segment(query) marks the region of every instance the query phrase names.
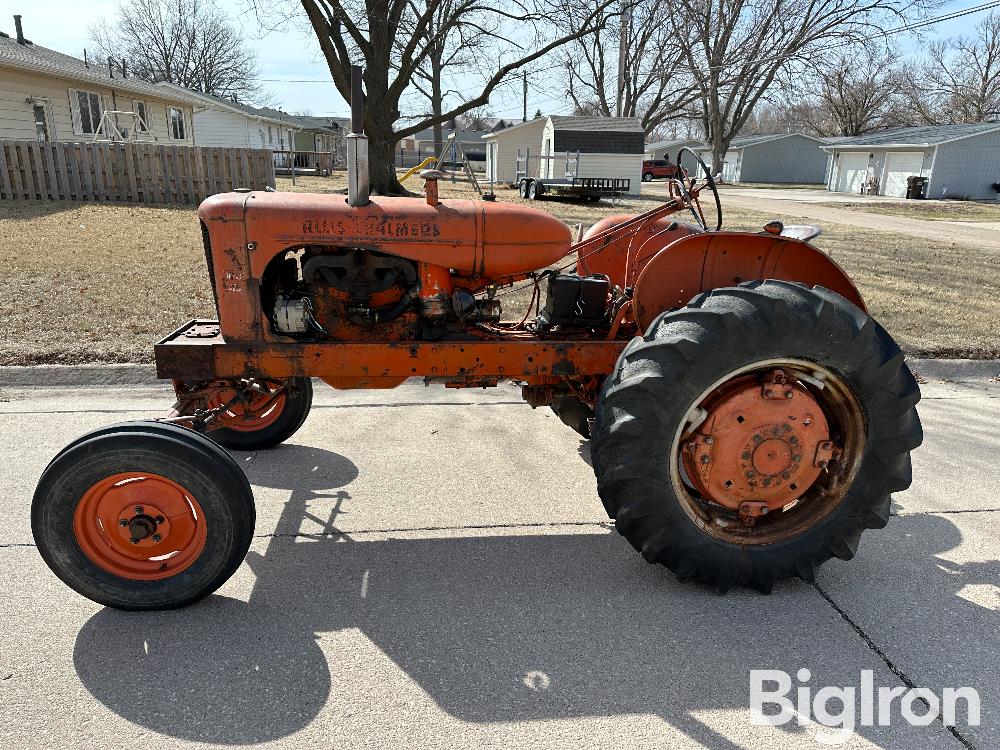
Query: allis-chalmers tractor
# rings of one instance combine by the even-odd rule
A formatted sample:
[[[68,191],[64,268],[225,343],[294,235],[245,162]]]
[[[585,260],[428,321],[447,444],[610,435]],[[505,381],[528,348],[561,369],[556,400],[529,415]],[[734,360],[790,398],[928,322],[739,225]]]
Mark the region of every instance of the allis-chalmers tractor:
[[[57,454],[41,477],[32,506],[33,533],[45,561],[69,586],[97,602],[125,609],[161,609],[186,605],[211,593],[231,576],[246,555],[255,525],[254,499],[242,469],[222,447],[259,451],[291,437],[309,415],[314,377],[336,388],[392,388],[415,376],[461,389],[517,382],[531,407],[547,406],[590,441],[598,493],[617,530],[649,561],[723,590],[736,583],[768,591],[776,580],[794,575],[810,582],[818,565],[833,556],[850,559],[864,530],[885,526],[892,493],[910,486],[910,451],[921,442],[917,386],[895,341],[870,317],[852,280],[809,240],[819,231],[770,223],[759,232],[722,232],[720,202],[708,168],[695,156],[700,179],[674,180],[671,200],[641,215],[607,217],[573,245],[568,226],[539,210],[501,202],[437,199],[437,171],[424,172],[426,197],[368,197],[365,137],[351,135],[348,196],[239,191],[208,198],[198,211],[219,320],[190,320],[154,346],[158,375],[172,380],[178,400],[167,418],[114,425],[84,435]],[[533,290],[529,308],[505,323],[503,302],[521,286]],[[710,228],[698,198],[707,190],[716,199]],[[670,218],[678,212],[694,219],[686,224]]]

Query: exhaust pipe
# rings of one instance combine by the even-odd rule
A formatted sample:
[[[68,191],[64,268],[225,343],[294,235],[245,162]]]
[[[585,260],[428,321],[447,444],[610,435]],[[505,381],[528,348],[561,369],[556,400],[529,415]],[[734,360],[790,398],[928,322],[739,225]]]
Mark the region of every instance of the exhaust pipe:
[[[363,118],[362,67],[358,66],[351,66],[351,132],[346,136],[348,176],[348,204],[355,207],[368,205],[370,190],[368,151],[368,139],[364,133]]]

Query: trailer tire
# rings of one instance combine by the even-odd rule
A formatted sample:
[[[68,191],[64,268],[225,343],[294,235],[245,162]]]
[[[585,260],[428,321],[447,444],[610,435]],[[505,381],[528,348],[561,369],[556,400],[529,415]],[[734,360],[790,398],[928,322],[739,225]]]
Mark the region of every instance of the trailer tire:
[[[159,610],[186,606],[208,595],[228,580],[243,561],[253,536],[255,513],[252,492],[243,472],[227,452],[200,434],[172,425],[152,422],[134,422],[96,430],[81,437],[57,455],[43,473],[32,500],[32,533],[42,558],[59,578],[85,597],[107,606],[128,610]]]
[[[537,181],[533,180],[528,183],[527,190],[527,198],[530,200],[538,200],[540,196],[544,193],[544,187]]]
[[[298,431],[306,420],[311,409],[313,394],[311,378],[297,377],[286,381],[286,391],[280,406],[281,411],[258,428],[251,422],[239,428],[222,428],[205,433],[216,442],[229,449],[248,451],[269,449],[282,443]]]
[[[887,525],[892,492],[905,490],[911,483],[910,451],[922,442],[922,430],[915,408],[921,394],[898,346],[879,324],[840,295],[820,287],[768,280],[702,293],[683,308],[659,315],[645,334],[628,344],[604,385],[596,409],[591,452],[600,496],[618,531],[651,563],[663,563],[682,580],[701,580],[724,592],[732,585],[748,585],[768,593],[776,580],[795,576],[811,583],[817,567],[830,558],[851,559],[863,531]],[[830,418],[830,439],[841,433],[845,457],[833,460],[825,470],[792,501],[743,529],[740,523],[718,525],[720,506],[699,496],[680,456],[681,436],[689,435],[686,446],[714,427],[699,427],[690,416],[703,406],[712,410],[713,396],[735,383],[750,383],[752,368],[782,361],[800,362],[819,384],[815,397],[824,414],[843,399],[845,414],[855,414],[858,421],[844,420],[835,433],[836,419]],[[771,396],[756,385],[745,385],[757,400]],[[799,379],[795,385],[812,398],[808,383]],[[721,465],[723,457],[711,455],[712,466]],[[818,380],[819,372],[831,374],[827,380]],[[788,464],[796,471],[808,464]],[[851,398],[860,410],[850,412]]]
[[[527,180],[521,180],[518,186],[518,190],[519,196],[523,199],[528,199],[528,187],[531,181]]]

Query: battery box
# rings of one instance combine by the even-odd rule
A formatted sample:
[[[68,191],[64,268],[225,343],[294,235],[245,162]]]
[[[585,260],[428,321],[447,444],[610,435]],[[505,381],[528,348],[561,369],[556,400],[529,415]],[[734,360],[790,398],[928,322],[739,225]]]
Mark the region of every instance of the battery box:
[[[538,318],[539,327],[548,327],[557,325],[591,327],[607,323],[608,296],[610,289],[610,283],[608,277],[601,275],[579,276],[575,274],[550,274],[548,278],[545,305]]]

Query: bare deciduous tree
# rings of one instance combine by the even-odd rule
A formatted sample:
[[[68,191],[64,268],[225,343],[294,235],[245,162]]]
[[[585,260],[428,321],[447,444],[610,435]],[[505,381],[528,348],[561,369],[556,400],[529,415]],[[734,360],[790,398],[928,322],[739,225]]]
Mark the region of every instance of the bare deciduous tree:
[[[721,171],[724,155],[732,139],[746,124],[754,109],[770,90],[779,74],[830,48],[873,36],[889,17],[900,18],[921,4],[932,0],[674,0],[666,19],[676,36],[685,42],[682,47],[689,72],[697,86],[701,103],[700,119],[712,151],[713,171]]]
[[[685,109],[697,98],[697,90],[685,68],[678,40],[664,21],[662,3],[657,0],[634,0],[630,5],[629,21],[623,24],[621,12],[606,10],[605,29],[601,34],[581,37],[563,55],[568,81],[568,94],[577,113],[595,116],[613,116],[617,111],[619,47],[611,42],[620,40],[620,34],[625,33],[625,74],[623,78],[622,116],[639,117],[647,134],[651,134],[668,121],[685,117]],[[563,15],[565,25],[571,29],[580,12],[575,0],[571,0],[565,7]]]
[[[414,70],[412,85],[427,101],[433,118],[434,153],[440,153],[443,145],[442,116],[446,100],[452,96],[461,96],[460,92],[445,89],[443,79],[446,72],[457,74],[469,71],[482,63],[482,55],[495,39],[500,25],[498,16],[480,13],[474,14],[455,14],[456,8],[464,0],[442,0],[432,12],[426,33],[434,39],[425,58]],[[439,34],[443,26],[451,21],[451,28]]]
[[[103,55],[125,60],[133,74],[152,82],[167,82],[203,92],[224,96],[234,96],[251,101],[259,98],[261,90],[255,79],[259,71],[255,57],[238,30],[210,0],[122,0],[114,21],[103,20],[88,30]]]
[[[773,106],[789,129],[802,129],[819,136],[855,136],[910,124],[912,119],[902,96],[905,74],[899,62],[898,50],[891,48],[876,49],[869,45],[859,45],[846,52],[839,50],[834,56],[816,61],[786,83],[784,87],[784,101]]]
[[[393,157],[395,145],[402,138],[488,103],[491,92],[515,71],[578,38],[594,33],[601,25],[604,12],[616,0],[595,0],[575,31],[547,33],[543,24],[532,25],[554,7],[550,0],[506,0],[301,0],[301,4],[315,34],[337,89],[346,100],[350,95],[350,64],[364,65],[365,101],[365,131],[369,138],[369,167],[372,192],[387,194],[405,193],[396,176]],[[497,18],[508,28],[524,34],[531,30],[530,44],[518,45],[508,39],[504,47],[491,53],[493,62],[473,94],[456,103],[399,126],[401,97],[413,86],[413,78],[443,40],[464,25],[490,29]]]
[[[1000,118],[1000,14],[994,13],[986,17],[977,25],[975,37],[962,37],[938,41],[930,45],[927,58],[908,79],[906,88],[910,106],[926,124],[983,122]]]

